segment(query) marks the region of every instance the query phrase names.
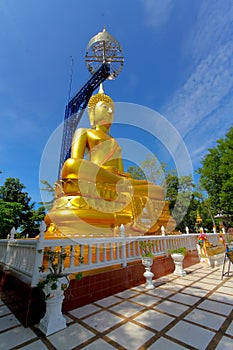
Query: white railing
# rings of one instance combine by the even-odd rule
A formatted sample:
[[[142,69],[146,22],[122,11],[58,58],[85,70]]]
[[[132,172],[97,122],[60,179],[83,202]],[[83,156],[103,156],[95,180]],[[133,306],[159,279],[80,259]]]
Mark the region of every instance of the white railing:
[[[37,240],[21,239],[15,240],[0,240],[0,263],[4,268],[4,270],[9,270],[13,272],[17,277],[26,282],[31,282],[33,278],[34,271],[35,261],[37,254]]]
[[[145,242],[150,241],[153,245],[153,251],[155,256],[167,256],[169,249],[175,249],[181,247],[186,247],[189,251],[196,250],[196,245],[198,234],[165,235],[149,236],[140,236],[124,237],[124,226],[121,227],[121,235],[118,237],[92,238],[70,238],[49,240],[44,239],[44,233],[45,227],[41,224],[40,234],[38,239],[13,239],[12,234],[9,240],[6,239],[0,240],[0,263],[5,270],[9,270],[32,286],[36,286],[41,276],[39,268],[43,263],[44,252],[47,249],[53,250],[58,248],[64,250],[67,256],[64,262],[63,272],[69,274],[116,265],[124,267],[130,262],[140,260],[142,251],[140,245],[141,241]],[[218,243],[218,234],[207,234],[208,240],[215,245]],[[80,255],[85,260],[80,265]]]

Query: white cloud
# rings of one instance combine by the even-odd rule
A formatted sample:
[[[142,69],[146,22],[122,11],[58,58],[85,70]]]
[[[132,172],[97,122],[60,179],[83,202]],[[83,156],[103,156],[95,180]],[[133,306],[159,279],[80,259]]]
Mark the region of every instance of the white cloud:
[[[155,28],[165,24],[168,21],[172,11],[174,4],[174,0],[142,0],[142,4],[143,4],[146,16],[146,25],[151,27],[151,26]]]
[[[233,86],[233,43],[230,41],[216,51],[210,54],[199,63],[191,75],[180,90],[176,92],[172,100],[163,110],[164,114],[169,116],[175,125],[183,135],[187,134],[190,130],[206,116],[214,112],[224,98],[230,93]]]
[[[190,56],[190,53],[192,57],[196,63],[205,56],[207,56],[210,52],[214,52],[216,50],[228,40],[232,38],[233,6],[232,0],[226,0],[222,1],[216,0],[212,0],[208,1],[201,1],[195,24],[192,31],[187,39],[184,49]]]
[[[214,1],[203,5],[198,16],[198,20],[191,34],[187,40],[191,43],[185,47],[189,49],[188,56],[192,57],[193,69],[191,74],[182,86],[174,94],[171,100],[167,104],[163,106],[162,111],[179,131],[185,139],[194,163],[199,161],[206,148],[213,147],[214,142],[226,133],[231,123],[232,118],[229,114],[229,107],[233,91],[233,43],[232,39],[233,31],[232,23],[233,19],[233,3],[226,1],[221,3]]]
[[[186,136],[185,140],[192,155],[192,160],[194,165],[198,167],[203,156],[207,154],[209,148],[212,148],[216,146],[216,141],[221,138],[225,137],[226,133],[233,124],[232,121],[233,101],[232,97],[233,91],[229,96],[225,98],[223,103],[211,114],[201,120]]]

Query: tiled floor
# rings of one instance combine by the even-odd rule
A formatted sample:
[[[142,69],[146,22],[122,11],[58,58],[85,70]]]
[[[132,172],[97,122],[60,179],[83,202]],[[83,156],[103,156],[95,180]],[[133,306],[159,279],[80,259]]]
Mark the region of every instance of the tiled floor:
[[[221,268],[210,268],[204,265],[198,264],[186,269],[187,274],[184,278],[171,275],[165,276],[154,281],[155,290],[146,291],[143,285],[122,292],[69,312],[66,316],[68,325],[66,329],[46,337],[38,330],[37,326],[29,328],[24,328],[5,305],[0,301],[0,350],[14,349],[35,350],[55,349],[62,350],[74,349],[97,350],[112,350],[116,349],[125,350],[147,349],[152,350],[180,350],[184,349],[233,350],[233,277],[225,277],[221,279]]]

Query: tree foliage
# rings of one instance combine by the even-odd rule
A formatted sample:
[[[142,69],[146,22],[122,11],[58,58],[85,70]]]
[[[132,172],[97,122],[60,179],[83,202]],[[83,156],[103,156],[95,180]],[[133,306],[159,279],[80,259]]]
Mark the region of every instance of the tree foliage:
[[[50,210],[52,207],[54,202],[55,196],[55,190],[54,185],[52,185],[46,180],[41,180],[42,185],[44,185],[44,186],[41,190],[46,192],[48,196],[52,199],[45,201],[43,201],[43,206],[44,206],[46,210]],[[40,204],[42,204],[41,202]]]
[[[207,155],[203,158],[202,162],[202,167],[197,171],[200,175],[200,182],[203,187],[206,191],[208,195],[209,205],[213,210],[216,215],[219,212],[223,212],[229,214],[233,214],[233,166],[232,168],[233,160],[233,126],[228,132],[224,138],[217,140],[217,144],[215,148],[209,149]]]
[[[1,199],[0,200],[0,237],[2,238],[7,236],[10,232],[13,227],[17,227],[19,223],[19,218],[23,209],[23,207],[20,203],[12,202],[7,202]]]
[[[142,169],[138,166],[131,166],[127,168],[127,173],[129,173],[133,179],[138,180],[145,180],[146,178],[145,174]]]
[[[43,206],[35,210],[35,203],[31,203],[31,199],[28,194],[25,190],[25,186],[22,184],[18,178],[7,178],[2,186],[0,186],[0,237],[5,238],[10,232],[13,227],[19,230],[22,236],[25,236],[27,233],[30,237],[34,237],[39,231],[39,223],[43,220],[45,213]]]
[[[179,178],[174,170],[166,171],[166,166],[165,162],[160,165],[156,157],[152,157],[148,155],[145,160],[141,162],[140,167],[131,167],[127,169],[133,178],[138,179],[145,179],[144,173],[146,175],[146,179],[151,182],[156,183],[160,183],[165,189],[165,200],[169,201],[170,212],[174,219],[176,220],[177,224],[176,230],[179,230],[184,233],[187,225],[191,231],[194,231],[195,227],[196,214],[202,199],[202,194],[196,190],[193,181],[192,176],[182,176]]]
[[[152,182],[152,183],[162,185],[164,181],[165,175],[164,177],[165,172],[166,164],[162,162],[161,164],[156,156],[157,155],[148,154],[145,160],[141,162],[140,166],[146,176],[147,181]]]
[[[193,181],[192,176],[182,176],[179,178],[174,171],[171,171],[166,174],[166,195],[165,199],[169,201],[169,205],[170,211],[177,224],[176,230],[180,230],[181,232],[185,232],[186,225],[192,231],[194,230],[195,222],[196,211],[200,202],[197,200],[198,194],[194,191],[195,187]]]

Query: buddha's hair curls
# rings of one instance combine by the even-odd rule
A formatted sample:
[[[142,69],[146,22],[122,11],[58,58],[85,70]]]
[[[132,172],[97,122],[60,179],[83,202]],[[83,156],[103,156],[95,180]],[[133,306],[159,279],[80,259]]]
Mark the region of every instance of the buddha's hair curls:
[[[90,98],[90,99],[88,103],[88,109],[89,111],[94,110],[95,107],[98,102],[100,101],[108,103],[112,103],[113,105],[113,100],[107,95],[103,93],[98,93],[94,95]]]

